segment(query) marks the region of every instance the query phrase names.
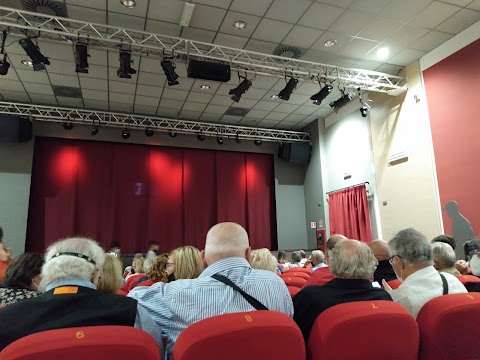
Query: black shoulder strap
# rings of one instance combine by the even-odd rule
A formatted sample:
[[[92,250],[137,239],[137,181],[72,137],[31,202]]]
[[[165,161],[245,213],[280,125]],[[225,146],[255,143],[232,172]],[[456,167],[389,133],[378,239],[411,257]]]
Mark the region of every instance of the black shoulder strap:
[[[448,294],[449,290],[448,283],[445,277],[442,273],[439,272],[439,274],[442,280],[443,288],[443,295],[444,295]]]
[[[217,274],[216,274],[211,277],[225,284],[226,285],[231,287],[238,292],[257,310],[267,310],[269,309],[256,299],[250,295],[246,293],[229,279],[227,277]]]
[[[134,283],[133,288],[138,286],[141,282],[148,280],[148,276],[143,276],[141,277]]]

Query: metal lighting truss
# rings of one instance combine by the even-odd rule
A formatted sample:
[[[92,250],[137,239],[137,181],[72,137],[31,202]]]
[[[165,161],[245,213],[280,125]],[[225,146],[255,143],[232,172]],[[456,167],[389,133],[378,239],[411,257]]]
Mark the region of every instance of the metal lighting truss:
[[[9,28],[11,34],[24,35],[28,31],[41,35],[41,37],[56,40],[67,39],[74,40],[78,39],[87,42],[90,46],[104,48],[126,47],[136,54],[161,56],[168,55],[182,55],[230,63],[233,69],[252,73],[283,77],[287,74],[306,79],[310,79],[318,77],[330,81],[337,81],[346,87],[360,88],[371,91],[387,93],[391,95],[398,95],[406,90],[405,79],[401,77],[373,71],[347,68],[307,61],[265,54],[207,43],[135,30],[42,14],[4,7],[0,7],[0,26]]]
[[[34,120],[63,123],[68,122],[89,125],[95,125],[109,127],[118,127],[132,129],[149,129],[165,132],[173,131],[177,133],[190,134],[202,134],[206,136],[218,136],[251,140],[257,139],[266,141],[281,142],[311,142],[310,133],[274,129],[256,128],[215,123],[209,123],[171,119],[159,117],[91,110],[61,107],[7,102],[0,102],[0,113],[28,117]]]

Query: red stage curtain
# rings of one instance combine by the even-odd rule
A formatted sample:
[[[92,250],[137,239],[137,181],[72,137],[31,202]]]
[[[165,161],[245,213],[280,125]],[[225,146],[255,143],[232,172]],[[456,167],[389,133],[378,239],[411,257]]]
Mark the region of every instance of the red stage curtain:
[[[266,247],[272,249],[276,248],[273,159],[272,155],[164,147],[49,138],[36,138],[35,147],[27,235],[27,250],[42,251],[51,243],[61,238],[73,235],[91,236],[107,248],[111,241],[120,241],[123,253],[146,251],[148,241],[157,240],[164,252],[179,246],[192,245],[203,248],[207,230],[217,222],[228,221],[238,222],[249,231],[252,248]]]
[[[349,238],[369,242],[372,240],[372,236],[370,218],[365,185],[360,185],[329,194],[329,207],[330,229],[330,234],[342,234]]]

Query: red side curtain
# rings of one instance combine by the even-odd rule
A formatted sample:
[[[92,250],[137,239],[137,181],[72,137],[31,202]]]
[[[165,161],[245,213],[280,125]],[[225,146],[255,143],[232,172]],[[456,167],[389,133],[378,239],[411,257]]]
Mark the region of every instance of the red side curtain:
[[[120,241],[123,253],[146,251],[148,242],[154,240],[159,242],[163,252],[179,246],[192,245],[203,248],[208,229],[218,222],[227,221],[237,222],[248,230],[252,247],[276,249],[275,199],[274,188],[273,155],[151,146],[49,138],[37,138],[35,145],[27,236],[27,250],[42,251],[51,243],[61,238],[73,235],[91,236],[107,248],[111,241]]]
[[[369,242],[372,240],[372,236],[370,219],[366,189],[364,185],[357,186],[335,192],[329,194],[329,207],[330,229],[330,234],[342,234],[349,238]]]

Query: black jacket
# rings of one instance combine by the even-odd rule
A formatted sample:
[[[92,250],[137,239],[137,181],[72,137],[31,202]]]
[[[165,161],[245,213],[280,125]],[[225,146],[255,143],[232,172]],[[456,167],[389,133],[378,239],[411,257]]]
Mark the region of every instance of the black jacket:
[[[392,280],[396,280],[398,278],[397,277],[388,259],[383,261],[379,261],[378,265],[375,272],[374,273],[374,281],[376,281],[381,285],[382,285],[382,281],[384,278],[387,282]]]

